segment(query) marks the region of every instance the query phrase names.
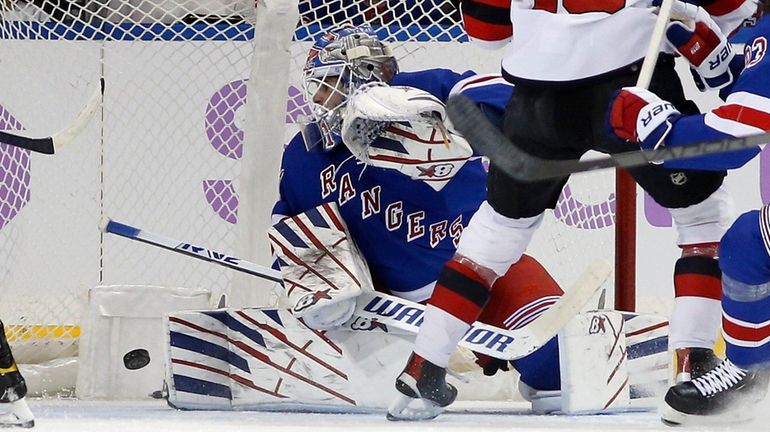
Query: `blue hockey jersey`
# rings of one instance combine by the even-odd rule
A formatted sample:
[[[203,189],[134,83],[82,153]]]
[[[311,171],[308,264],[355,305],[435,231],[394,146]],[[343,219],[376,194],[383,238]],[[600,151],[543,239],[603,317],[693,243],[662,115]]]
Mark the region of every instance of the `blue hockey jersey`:
[[[747,32],[747,41],[744,52],[745,60],[745,67],[734,83],[723,105],[702,115],[685,116],[680,118],[675,122],[670,134],[666,139],[666,146],[679,146],[703,141],[752,135],[770,130],[770,60],[767,53],[770,36],[770,17],[765,17],[759,21],[758,25]],[[666,162],[666,168],[687,168],[713,170],[720,170],[737,168],[745,164],[759,153],[759,147],[726,153]]]
[[[423,301],[429,297],[443,265],[454,253],[463,228],[486,196],[486,174],[480,158],[473,158],[463,165],[450,182],[439,191],[396,170],[367,166],[357,160],[344,145],[336,145],[328,151],[317,145],[307,149],[301,134],[297,134],[284,150],[279,188],[280,197],[273,210],[274,217],[296,215],[327,202],[336,202],[349,231],[368,263],[375,285],[389,290],[394,294],[415,301]],[[493,122],[499,122],[513,88],[497,75],[476,75],[471,72],[461,74],[445,69],[433,69],[423,71],[397,74],[390,84],[415,87],[428,92],[445,102],[451,92],[460,92],[478,103]]]

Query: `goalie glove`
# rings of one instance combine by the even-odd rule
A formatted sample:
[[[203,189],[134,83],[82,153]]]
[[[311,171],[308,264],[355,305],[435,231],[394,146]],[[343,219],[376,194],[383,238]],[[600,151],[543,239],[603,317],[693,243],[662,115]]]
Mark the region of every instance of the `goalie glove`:
[[[357,157],[365,153],[366,147],[394,122],[427,124],[432,126],[443,125],[443,121],[446,116],[444,104],[432,94],[415,88],[404,86],[389,86],[380,82],[375,82],[360,86],[348,100],[343,114],[342,131],[343,141]]]
[[[280,265],[287,301],[294,315],[302,318],[308,326],[321,330],[328,330],[343,324],[352,317],[356,303],[356,297],[364,290],[374,290],[366,263],[358,249],[349,237],[335,204],[324,204],[301,214],[286,218],[275,224],[268,232],[270,241]]]
[[[444,124],[446,106],[435,97],[424,91],[409,87],[389,87],[380,83],[373,83],[359,88],[348,102],[344,116],[342,129],[343,141],[353,155],[366,164],[377,167],[398,170],[413,179],[423,181],[436,190],[443,188],[473,154],[472,148],[462,137],[448,131]]]
[[[740,58],[736,58],[731,45],[716,23],[704,9],[695,5],[675,0],[671,15],[680,21],[672,21],[668,26],[666,32],[666,38],[669,44],[690,63],[697,86],[702,91],[719,89],[731,84],[742,68]]]
[[[665,139],[670,132],[677,119],[681,117],[680,113],[670,102],[663,100],[652,92],[639,87],[625,87],[615,92],[610,101],[607,120],[609,130],[615,136],[623,140],[638,143],[641,148],[646,150],[655,149],[665,144]]]

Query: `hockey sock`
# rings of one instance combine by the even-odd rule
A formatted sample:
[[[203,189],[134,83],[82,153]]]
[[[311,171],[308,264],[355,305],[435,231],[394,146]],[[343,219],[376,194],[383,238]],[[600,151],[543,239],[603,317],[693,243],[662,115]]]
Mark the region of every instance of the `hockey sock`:
[[[431,298],[425,310],[424,319],[415,343],[415,353],[434,364],[443,367],[447,366],[449,358],[464,334],[477,319],[490,297],[490,290],[485,278],[480,275],[469,263],[461,262],[454,258],[445,265],[437,282]]]
[[[511,267],[507,273],[496,281],[492,289],[490,302],[479,317],[479,321],[489,324],[510,329],[520,328],[527,325],[551,307],[563,294],[563,290],[540,263],[530,256],[523,255],[521,259]],[[521,359],[511,362],[521,376],[521,380],[531,387],[540,390],[555,390],[560,388],[559,374],[553,372],[559,370],[557,341],[555,337],[547,344],[533,353]],[[479,364],[484,368],[485,373],[492,372],[501,361],[477,354]]]
[[[675,293],[674,308],[670,324],[670,344],[674,349],[685,348],[707,348],[712,349],[717,337],[721,318],[721,274],[718,261],[715,256],[711,256],[707,253],[698,254],[697,249],[712,249],[716,251],[715,246],[703,245],[684,246],[684,256],[676,262],[674,273],[674,283]],[[693,254],[688,253],[688,249],[697,251]]]
[[[770,283],[755,285],[743,284],[724,275],[724,290],[722,302],[723,313],[722,318],[723,333],[726,344],[727,357],[735,364],[740,367],[747,368],[758,365],[770,366]]]

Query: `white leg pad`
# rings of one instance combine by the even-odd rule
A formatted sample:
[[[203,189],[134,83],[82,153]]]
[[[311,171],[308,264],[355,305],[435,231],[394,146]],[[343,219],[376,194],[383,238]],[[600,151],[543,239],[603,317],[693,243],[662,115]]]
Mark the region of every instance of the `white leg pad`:
[[[560,366],[562,392],[561,411],[567,414],[583,414],[596,412],[628,409],[630,402],[629,382],[623,315],[614,311],[593,311],[576,316],[559,334]]]

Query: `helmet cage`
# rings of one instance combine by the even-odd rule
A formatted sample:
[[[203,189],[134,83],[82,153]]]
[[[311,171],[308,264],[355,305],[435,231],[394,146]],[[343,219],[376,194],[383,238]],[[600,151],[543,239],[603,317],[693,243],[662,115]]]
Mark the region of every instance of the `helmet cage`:
[[[311,120],[318,123],[322,128],[338,133],[342,120],[341,115],[348,97],[362,84],[377,81],[388,83],[398,71],[397,63],[390,48],[381,41],[368,29],[345,29],[327,34],[310,50],[304,71],[303,88],[304,97],[311,107],[312,115]],[[326,90],[326,96],[323,101],[315,102],[315,97],[322,88]]]

